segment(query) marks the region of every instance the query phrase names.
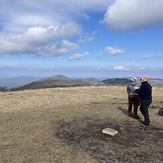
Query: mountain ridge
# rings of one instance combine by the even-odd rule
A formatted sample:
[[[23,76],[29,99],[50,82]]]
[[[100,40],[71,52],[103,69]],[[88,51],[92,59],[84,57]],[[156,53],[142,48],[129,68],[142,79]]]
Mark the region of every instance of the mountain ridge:
[[[25,82],[28,83],[20,86],[19,83],[17,86],[9,88],[8,89],[5,85],[3,86],[0,85],[1,88],[0,91],[14,91],[18,90],[35,89],[47,88],[66,87],[70,87],[83,86],[87,86],[110,85],[126,85],[130,83],[130,77],[118,78],[112,78],[101,80],[97,78],[89,77],[91,78],[73,79],[72,79],[62,75],[54,75],[54,76],[42,78],[30,78],[31,79]],[[163,86],[163,79],[150,79],[149,83],[153,86]],[[137,84],[140,85],[139,79],[138,77]],[[32,79],[35,81],[30,82]],[[18,78],[16,79],[21,79],[22,77]],[[25,77],[22,78],[26,79]],[[37,79],[39,80],[36,80]],[[19,82],[20,84],[20,81]]]

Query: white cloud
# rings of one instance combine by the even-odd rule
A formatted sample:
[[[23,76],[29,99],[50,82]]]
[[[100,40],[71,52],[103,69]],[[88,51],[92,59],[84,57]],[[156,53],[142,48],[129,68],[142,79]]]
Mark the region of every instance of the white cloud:
[[[85,0],[79,1],[73,0],[69,0],[68,2],[65,0],[45,0],[47,1],[39,0],[34,0],[36,1],[30,0],[23,1],[17,0],[13,1],[3,1],[1,0],[0,9],[0,17],[4,20],[5,24],[3,24],[5,30],[9,30],[24,29],[35,26],[52,26],[64,24],[76,20],[76,16],[79,16],[84,18],[88,18],[87,11],[106,11],[107,7],[113,1],[111,0],[103,0],[99,1],[89,0],[90,1]]]
[[[133,29],[142,28],[146,26],[153,25],[157,25],[155,24],[163,22],[163,9],[162,11],[163,5],[163,1],[161,0],[154,1],[152,0],[115,0],[115,3],[108,7],[106,14],[105,14],[103,22],[107,23],[112,29],[116,30],[120,30]]]
[[[147,68],[141,67],[136,69],[140,71],[142,70],[145,70]]]
[[[154,58],[154,55],[149,55],[145,56],[139,59],[141,60],[145,59],[149,59]]]
[[[105,53],[103,51],[99,51],[101,52],[98,52],[97,56],[101,56]]]
[[[121,70],[119,71],[124,70],[128,70],[130,69],[123,66],[117,66],[112,69],[114,70]]]
[[[59,38],[65,38],[67,37],[76,35],[81,33],[81,27],[74,23],[70,23],[61,26],[57,26],[41,27],[43,26],[28,28],[27,31],[21,34],[8,34],[0,33],[0,54],[24,54],[28,53],[32,54],[37,52],[42,46],[48,46],[51,42],[52,41]]]
[[[163,57],[163,54],[160,54],[156,55],[148,55],[141,58],[138,60],[142,60],[155,58]]]
[[[134,57],[130,57],[129,60],[134,60]]]
[[[86,52],[83,54],[76,53],[71,57],[70,58],[71,62],[73,60],[80,60],[89,55],[89,54],[90,53]]]
[[[61,39],[67,39],[73,36],[82,34],[82,28],[79,24],[74,21],[78,20],[77,16],[84,18],[89,18],[86,11],[106,11],[107,7],[113,0],[106,0],[96,1],[92,0],[88,1],[84,0],[83,1],[69,0],[69,3],[65,0],[62,1],[58,0],[47,0],[45,1],[41,0],[37,0],[19,1],[20,0],[10,1],[0,0],[0,18],[1,22],[0,37],[0,54],[38,54],[38,49],[41,55],[54,55],[54,56],[64,54],[62,48],[62,52],[57,51],[55,55],[52,51],[56,50],[56,40]],[[95,33],[84,35],[80,41],[84,43],[84,42],[93,41]],[[46,47],[42,53],[41,50],[45,47]]]
[[[159,54],[156,56],[160,57],[163,57],[163,54]]]
[[[79,41],[81,43],[86,43],[94,40],[94,37],[96,33],[95,31],[93,32],[90,34],[91,33],[87,33],[82,36],[81,37]]]
[[[118,47],[113,47],[107,46],[106,48],[105,46],[105,51],[109,53],[109,54],[113,56],[113,55],[117,55],[126,53],[126,51],[122,49],[116,48]]]
[[[79,46],[77,44],[70,42],[66,40],[64,40],[60,43],[58,43],[53,45],[49,45],[45,47],[45,48],[40,51],[40,55],[45,56],[60,56],[68,53],[74,50],[79,48]]]

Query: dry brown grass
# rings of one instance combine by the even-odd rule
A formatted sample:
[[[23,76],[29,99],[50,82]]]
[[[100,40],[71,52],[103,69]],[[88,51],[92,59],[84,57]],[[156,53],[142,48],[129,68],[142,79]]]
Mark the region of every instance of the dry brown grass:
[[[126,87],[118,86],[102,86],[96,87],[93,86],[89,87],[58,88],[50,89],[30,90],[9,92],[0,93],[0,162],[5,163],[71,163],[97,163],[98,161],[85,153],[81,152],[77,153],[74,152],[74,147],[72,144],[68,144],[64,141],[58,138],[56,135],[58,128],[62,122],[70,122],[76,119],[106,120],[110,120],[126,122],[131,122],[139,125],[140,122],[127,116],[127,100]],[[163,122],[163,117],[158,115],[158,110],[162,107],[163,101],[162,102],[163,88],[153,87],[153,102],[150,107],[151,125],[158,126],[162,126]]]

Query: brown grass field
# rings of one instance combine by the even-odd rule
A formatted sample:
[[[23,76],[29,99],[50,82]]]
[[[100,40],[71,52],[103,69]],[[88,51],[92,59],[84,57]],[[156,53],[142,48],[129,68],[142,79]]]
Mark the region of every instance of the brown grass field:
[[[141,118],[141,120],[137,120],[127,116],[127,105],[128,107],[127,95],[125,86],[92,86],[88,87],[56,88],[46,89],[30,90],[10,92],[0,92],[0,163],[73,163],[126,162],[163,162],[163,150],[162,152],[163,142],[163,117],[158,114],[159,109],[163,107],[163,87],[153,87],[153,101],[149,109],[151,121],[151,126],[147,129],[142,129],[139,125],[143,119],[142,115],[138,112]],[[119,134],[113,137],[101,133],[101,130],[106,127],[112,127],[117,129]],[[136,154],[131,155],[130,151],[134,150]],[[146,140],[146,134],[149,138]],[[130,128],[130,134],[128,131]]]

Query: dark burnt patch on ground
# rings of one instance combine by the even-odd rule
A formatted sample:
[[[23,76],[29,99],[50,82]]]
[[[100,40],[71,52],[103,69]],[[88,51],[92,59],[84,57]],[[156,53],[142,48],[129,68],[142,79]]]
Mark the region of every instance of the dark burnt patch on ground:
[[[118,163],[122,162],[129,163],[136,163],[140,162],[147,163],[151,162],[152,163],[163,163],[163,127],[159,127],[153,126],[142,128],[138,124],[134,124],[129,122],[122,122],[102,120],[75,120],[68,123],[63,122],[58,129],[57,134],[58,137],[65,140],[66,142],[74,145],[76,150],[75,152],[85,152],[93,157],[102,163],[107,163],[114,162]],[[113,137],[102,133],[102,129],[109,127],[117,130],[118,134]]]

